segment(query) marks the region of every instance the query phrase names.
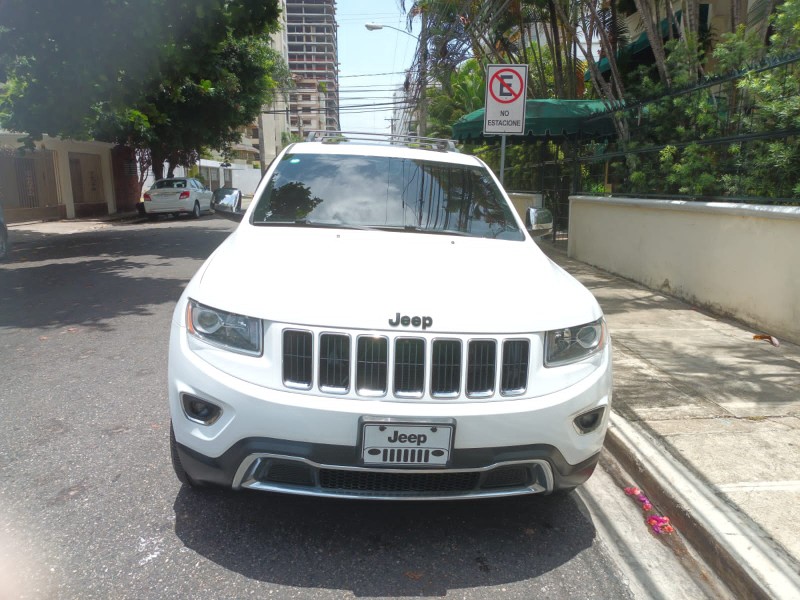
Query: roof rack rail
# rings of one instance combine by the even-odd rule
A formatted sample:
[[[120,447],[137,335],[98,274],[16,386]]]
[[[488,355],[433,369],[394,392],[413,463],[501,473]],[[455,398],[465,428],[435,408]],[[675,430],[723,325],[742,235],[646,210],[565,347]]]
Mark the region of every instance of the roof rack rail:
[[[310,142],[333,143],[338,143],[352,141],[364,141],[377,144],[402,145],[412,148],[457,152],[455,141],[450,139],[434,138],[403,134],[354,132],[327,130],[312,130],[308,132],[306,141]]]

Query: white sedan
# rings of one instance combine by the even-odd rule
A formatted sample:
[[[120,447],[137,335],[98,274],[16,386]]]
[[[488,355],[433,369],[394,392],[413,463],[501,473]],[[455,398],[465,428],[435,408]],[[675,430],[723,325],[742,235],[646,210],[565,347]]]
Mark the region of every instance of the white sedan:
[[[144,194],[143,203],[145,212],[149,217],[154,219],[160,214],[172,214],[176,216],[183,214],[191,214],[193,218],[198,218],[202,212],[212,212],[212,192],[198,180],[193,178],[167,178],[157,180],[150,189]]]

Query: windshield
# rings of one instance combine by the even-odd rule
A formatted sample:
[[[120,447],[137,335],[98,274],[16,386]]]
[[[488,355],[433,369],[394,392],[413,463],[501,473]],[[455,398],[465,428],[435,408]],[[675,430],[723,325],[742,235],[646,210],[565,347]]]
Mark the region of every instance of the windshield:
[[[432,233],[448,233],[513,240],[525,239],[491,176],[481,167],[438,162],[386,157],[317,154],[286,154],[276,168],[263,194],[258,198],[253,217],[253,224],[293,224],[411,230]]]

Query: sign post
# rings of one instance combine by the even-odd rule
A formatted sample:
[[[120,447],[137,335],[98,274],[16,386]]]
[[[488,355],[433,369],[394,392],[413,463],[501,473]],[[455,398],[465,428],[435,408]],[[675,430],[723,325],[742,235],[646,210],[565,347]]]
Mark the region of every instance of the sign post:
[[[528,65],[520,65],[496,64],[487,66],[484,129],[484,135],[501,135],[501,148],[500,181],[503,185],[504,175],[506,135],[524,135],[525,125],[525,106],[528,69]]]

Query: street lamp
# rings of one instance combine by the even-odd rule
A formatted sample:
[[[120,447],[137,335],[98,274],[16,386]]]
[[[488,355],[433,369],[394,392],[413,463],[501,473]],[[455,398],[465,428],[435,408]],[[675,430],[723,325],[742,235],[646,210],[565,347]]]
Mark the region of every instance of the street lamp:
[[[398,31],[407,35],[417,40],[421,39],[420,38],[405,30],[391,26],[375,23],[366,23],[365,28],[370,31],[380,30],[386,28],[392,29]]]
[[[418,134],[423,137],[426,135],[427,108],[426,103],[427,67],[427,23],[424,13],[421,16],[422,21],[421,34],[419,37],[405,30],[391,26],[375,23],[365,23],[366,30],[373,31],[388,28],[405,34],[415,39],[419,42],[421,49],[420,72],[421,85],[420,90],[420,95],[418,107],[419,112],[418,125]]]

